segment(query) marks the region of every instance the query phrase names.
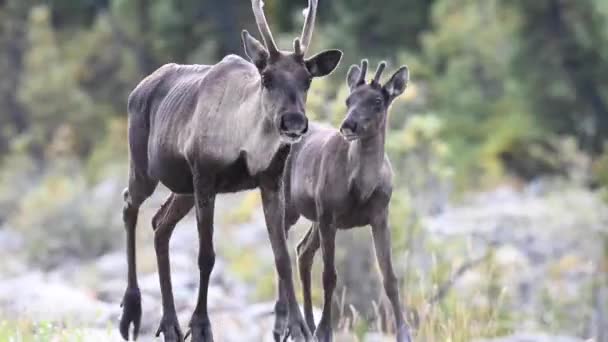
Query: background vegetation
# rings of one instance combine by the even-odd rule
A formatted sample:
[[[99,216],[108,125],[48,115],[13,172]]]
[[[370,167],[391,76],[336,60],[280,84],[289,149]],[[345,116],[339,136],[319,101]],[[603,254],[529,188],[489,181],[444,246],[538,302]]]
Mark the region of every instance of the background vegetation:
[[[343,80],[348,67],[364,58],[389,61],[390,71],[405,63],[410,67],[412,80],[406,92],[391,109],[387,149],[396,172],[396,187],[391,216],[395,239],[394,247],[404,291],[404,303],[412,308],[409,316],[424,341],[464,341],[513,333],[523,326],[555,333],[608,340],[606,315],[608,272],[605,206],[600,205],[598,211],[569,213],[589,223],[557,228],[556,237],[563,237],[561,229],[578,229],[577,248],[593,241],[590,254],[577,261],[591,268],[578,283],[573,302],[564,304],[561,291],[551,293],[552,278],[543,278],[542,298],[531,311],[516,305],[506,288],[513,284],[496,258],[497,250],[508,243],[490,234],[474,244],[475,230],[446,240],[430,233],[428,220],[481,193],[494,193],[507,185],[527,204],[525,195],[545,183],[542,198],[557,219],[576,206],[556,204],[563,197],[602,198],[608,179],[608,4],[602,0],[383,0],[377,3],[364,0],[321,0],[312,51],[337,47],[346,53],[339,69],[330,77],[314,81],[308,106],[311,117],[338,125],[344,114],[344,100],[348,93]],[[120,191],[126,183],[127,152],[126,135],[126,98],[138,81],[165,62],[212,64],[228,53],[243,54],[239,38],[243,27],[257,35],[249,1],[173,0],[0,0],[0,231],[19,235],[25,243],[13,256],[23,258],[27,269],[54,270],[69,262],[89,262],[118,248],[123,240],[120,218]],[[336,302],[341,316],[337,325],[362,336],[366,331],[390,330],[390,317],[368,299],[380,296],[366,231],[342,237],[343,253],[338,271],[344,295]],[[222,247],[233,277],[256,284],[251,300],[273,299],[273,271],[267,254],[257,254],[263,266],[252,272],[252,254],[269,247],[262,243],[247,249]],[[304,0],[266,0],[266,13],[281,47],[287,48],[301,27]],[[237,227],[253,221],[260,201],[248,194],[226,213],[221,225]],[[470,293],[480,301],[473,304],[449,289],[471,268],[480,268],[483,276]],[[538,226],[522,224],[524,231],[543,230],[543,218]],[[13,326],[35,330],[36,323],[20,323]],[[560,257],[557,272],[571,266]],[[17,271],[3,266],[4,277]],[[11,325],[3,324],[0,333],[10,332]]]

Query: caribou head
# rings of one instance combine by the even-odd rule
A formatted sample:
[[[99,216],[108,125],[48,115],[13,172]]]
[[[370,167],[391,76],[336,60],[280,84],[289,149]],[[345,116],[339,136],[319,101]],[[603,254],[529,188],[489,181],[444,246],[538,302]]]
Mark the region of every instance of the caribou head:
[[[309,58],[305,58],[306,51],[310,44],[315,20],[318,0],[310,0],[301,37],[294,39],[293,52],[281,51],[277,48],[264,14],[262,0],[252,0],[252,4],[256,22],[263,39],[264,45],[250,35],[245,29],[242,33],[242,39],[245,53],[259,71],[260,79],[262,110],[268,119],[272,120],[283,141],[290,143],[298,142],[303,134],[308,131],[308,120],[306,116],[305,105],[308,90],[314,77],[326,76],[336,68],[342,56],[342,52],[338,50],[327,50]]]
[[[379,64],[373,80],[369,83],[365,81],[368,65],[368,60],[363,60],[360,67],[356,65],[351,66],[347,74],[347,83],[350,89],[350,93],[346,103],[348,110],[347,115],[341,126],[340,131],[344,138],[350,141],[373,136],[384,129],[386,122],[388,109],[393,100],[405,91],[409,78],[409,72],[407,67],[403,66],[396,71],[387,83],[383,85],[379,82],[386,65],[385,61]]]

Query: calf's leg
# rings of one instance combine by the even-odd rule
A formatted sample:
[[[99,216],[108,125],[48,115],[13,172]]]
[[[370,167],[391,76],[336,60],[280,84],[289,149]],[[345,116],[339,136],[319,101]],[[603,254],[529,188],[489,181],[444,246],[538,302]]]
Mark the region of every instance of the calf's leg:
[[[399,300],[399,292],[397,279],[392,265],[391,246],[391,240],[390,229],[387,224],[387,213],[386,211],[375,219],[372,225],[372,233],[374,242],[374,246],[377,260],[382,275],[384,288],[392,307],[394,313],[397,332],[397,342],[411,342],[412,340],[410,333],[410,329],[405,320],[402,312]]]
[[[316,341],[323,342],[333,341],[332,324],[332,319],[331,314],[333,293],[335,289],[337,278],[335,266],[335,245],[336,227],[327,220],[321,219],[319,225],[320,244],[323,258],[323,275],[324,301],[321,319],[315,333]]]

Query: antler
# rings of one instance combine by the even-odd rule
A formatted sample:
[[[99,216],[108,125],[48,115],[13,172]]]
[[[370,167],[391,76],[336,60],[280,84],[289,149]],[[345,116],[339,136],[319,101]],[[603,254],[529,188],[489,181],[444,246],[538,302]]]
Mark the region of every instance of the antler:
[[[386,66],[386,62],[385,61],[381,61],[378,66],[373,80],[372,83],[380,84],[380,79],[383,72]]]
[[[361,62],[361,68],[358,81],[355,83],[358,85],[364,83],[365,83],[366,74],[367,74],[368,65],[368,61],[367,59],[363,59]]]
[[[263,0],[252,0],[252,6],[256,22],[259,30],[261,34],[267,49],[271,56],[275,55],[279,53],[268,24],[263,10],[264,5]]]
[[[309,4],[307,9],[306,16],[301,36],[301,44],[303,45],[302,52],[301,50],[303,56],[305,54],[310,44],[315,22],[318,2],[318,0],[309,0],[308,2]]]
[[[294,51],[296,55],[303,56],[304,54],[304,52],[302,50],[300,39],[301,38],[296,38],[294,41]]]

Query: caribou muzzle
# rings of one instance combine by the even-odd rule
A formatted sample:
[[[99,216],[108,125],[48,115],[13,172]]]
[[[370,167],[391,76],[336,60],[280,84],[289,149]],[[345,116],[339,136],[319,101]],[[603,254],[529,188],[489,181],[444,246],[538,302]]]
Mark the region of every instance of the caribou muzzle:
[[[300,140],[301,136],[308,132],[308,120],[303,113],[295,112],[290,112],[282,115],[280,119],[279,130],[282,137],[289,142],[296,142]]]
[[[357,124],[356,120],[351,119],[347,118],[342,124],[340,128],[340,132],[343,137],[348,141],[352,141],[358,139],[359,137],[360,129],[360,125]]]

